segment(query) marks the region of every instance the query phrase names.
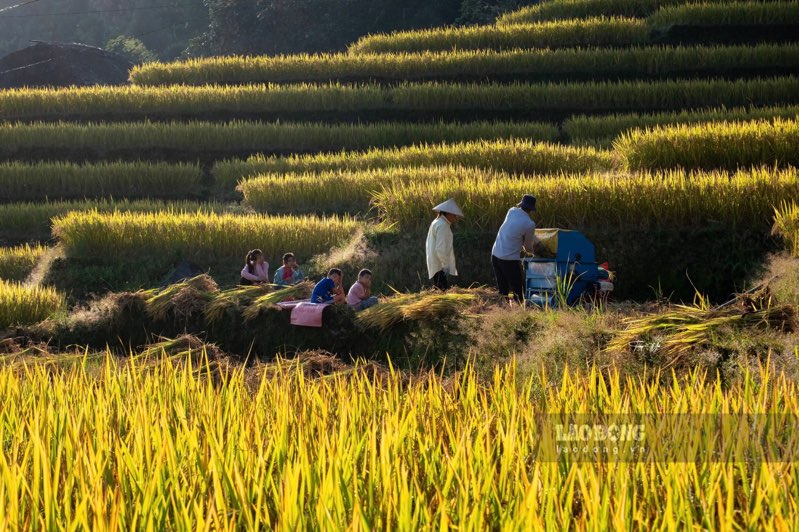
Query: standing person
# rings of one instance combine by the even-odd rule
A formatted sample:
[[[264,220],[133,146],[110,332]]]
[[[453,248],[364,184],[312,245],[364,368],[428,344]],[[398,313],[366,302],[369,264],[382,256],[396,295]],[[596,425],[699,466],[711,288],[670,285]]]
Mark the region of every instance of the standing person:
[[[245,258],[245,265],[241,272],[241,277],[240,284],[249,286],[265,284],[269,284],[269,264],[265,260],[263,252],[259,249],[255,249],[248,252]]]
[[[332,268],[328,273],[327,277],[318,282],[315,286],[310,299],[311,303],[328,303],[332,302],[337,304],[345,301],[345,299],[341,285],[343,281],[343,275],[341,270],[337,268]]]
[[[456,267],[451,226],[460,218],[464,216],[462,211],[453,198],[444,202],[433,208],[437,215],[436,219],[430,224],[426,242],[426,258],[429,277],[433,282],[434,288],[446,291],[449,287],[448,275],[458,276]]]
[[[536,198],[531,195],[525,195],[520,203],[508,211],[505,219],[497,235],[492,251],[492,265],[495,275],[499,292],[506,297],[511,293],[517,302],[522,303],[525,298],[521,256],[522,251],[532,252],[535,245],[539,242],[535,235],[535,224],[530,215],[536,210]]]
[[[371,294],[372,278],[372,273],[369,269],[364,269],[359,272],[357,282],[352,285],[347,296],[347,302],[350,307],[357,312],[372,307],[378,303],[378,299]]]
[[[298,267],[295,255],[291,252],[284,254],[282,261],[283,265],[276,270],[273,282],[274,284],[282,287],[286,287],[298,284],[304,277],[303,273]]]

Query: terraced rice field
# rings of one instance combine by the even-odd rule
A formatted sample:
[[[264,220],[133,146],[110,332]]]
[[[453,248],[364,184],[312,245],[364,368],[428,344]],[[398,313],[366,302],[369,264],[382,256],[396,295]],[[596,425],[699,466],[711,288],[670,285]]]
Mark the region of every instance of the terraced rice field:
[[[364,36],[345,50],[320,54],[214,57],[143,64],[133,69],[127,86],[0,90],[0,442],[0,529],[601,529],[796,529],[796,431],[783,417],[766,439],[733,438],[739,445],[711,454],[711,436],[690,425],[690,416],[741,412],[795,417],[799,318],[799,169],[799,42],[774,30],[799,24],[798,1],[544,0],[480,26],[439,28]],[[616,283],[615,300],[593,299],[583,307],[524,311],[496,295],[490,257],[496,230],[525,193],[537,196],[536,226],[580,230],[596,245],[598,263],[608,259]],[[380,304],[360,314],[340,305],[323,310],[323,327],[296,327],[280,304],[308,296],[313,282],[282,289],[237,286],[246,253],[261,248],[273,275],[285,252],[294,252],[304,276],[315,282],[339,266],[349,286],[361,268],[372,268]],[[647,416],[662,423],[647,441],[656,453],[688,452],[685,460],[645,455],[629,461],[551,455],[542,418],[580,413],[604,424],[611,415]],[[435,204],[453,197],[466,215],[453,226],[459,286],[446,293],[430,291],[424,245]],[[689,46],[673,39],[673,28],[700,28]],[[565,301],[567,282],[558,278],[556,300]]]

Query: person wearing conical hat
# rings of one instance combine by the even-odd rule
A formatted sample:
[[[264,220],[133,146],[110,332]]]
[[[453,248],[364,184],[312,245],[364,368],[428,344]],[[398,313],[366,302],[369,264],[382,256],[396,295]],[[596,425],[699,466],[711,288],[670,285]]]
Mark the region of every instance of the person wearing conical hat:
[[[453,235],[451,227],[458,219],[463,217],[463,212],[452,198],[432,208],[438,215],[429,227],[426,243],[426,249],[427,265],[429,277],[433,282],[434,287],[440,290],[447,290],[449,286],[448,276],[458,276],[455,259],[453,243]]]

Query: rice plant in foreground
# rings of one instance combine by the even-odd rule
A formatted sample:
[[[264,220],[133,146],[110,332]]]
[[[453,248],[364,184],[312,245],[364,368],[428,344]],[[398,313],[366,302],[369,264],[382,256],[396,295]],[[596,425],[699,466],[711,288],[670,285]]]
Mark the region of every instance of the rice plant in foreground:
[[[799,257],[799,205],[792,201],[786,201],[780,205],[775,210],[775,221],[773,229],[774,233],[780,235],[785,241],[789,250],[794,256]]]
[[[0,279],[0,332],[11,326],[35,324],[49,317],[64,307],[64,296],[51,287],[33,286],[28,286],[15,282],[11,282]]]
[[[42,256],[48,248],[40,244],[29,245],[28,244],[11,247],[0,247],[0,279],[8,281],[23,281],[32,271]]]
[[[664,126],[646,130],[635,130],[625,133],[614,142],[614,150],[626,166],[633,169],[660,169],[667,168],[706,169],[722,168],[732,170],[743,167],[764,165],[785,166],[799,166],[799,120],[772,119],[744,122],[724,122],[700,124]]]
[[[252,156],[245,161],[233,160],[217,163],[212,171],[219,185],[228,188],[243,178],[260,174],[321,172],[341,170],[375,170],[399,166],[408,167],[451,165],[467,166],[493,170],[528,174],[609,170],[614,165],[611,152],[585,147],[574,147],[516,139],[491,141],[478,141],[447,144],[419,145],[397,148],[376,148],[363,152],[344,152],[325,154],[294,155],[287,157],[268,157],[261,155]]]
[[[6,444],[0,459],[0,510],[4,523],[34,528],[149,529],[199,530],[218,529],[371,529],[416,530],[437,528],[482,529],[580,529],[623,528],[782,529],[796,521],[797,432],[788,423],[773,427],[786,459],[766,461],[756,442],[745,440],[741,455],[731,448],[712,458],[697,456],[684,463],[645,458],[631,462],[579,460],[567,455],[554,459],[542,441],[554,430],[543,422],[575,413],[647,415],[660,419],[662,440],[650,435],[652,447],[666,453],[695,448],[697,455],[709,445],[707,434],[691,425],[687,414],[711,416],[737,411],[797,415],[799,391],[794,378],[770,370],[745,368],[741,379],[723,387],[696,369],[688,378],[655,385],[644,377],[625,380],[612,370],[581,375],[568,368],[557,386],[544,373],[522,378],[513,367],[497,367],[493,379],[481,382],[470,369],[455,378],[411,378],[389,370],[377,374],[368,366],[313,380],[288,361],[264,368],[219,367],[211,350],[162,357],[83,357],[55,366],[50,358],[0,360],[0,387],[4,392],[0,436]]]
[[[360,226],[354,219],[339,217],[292,216],[272,217],[251,214],[242,215],[164,211],[151,213],[86,211],[70,213],[53,221],[53,233],[64,246],[67,256],[102,258],[120,256],[144,258],[149,257],[178,257],[189,260],[197,260],[204,264],[214,263],[237,264],[248,250],[260,247],[269,257],[277,257],[290,250],[302,258],[325,252],[349,240]]]

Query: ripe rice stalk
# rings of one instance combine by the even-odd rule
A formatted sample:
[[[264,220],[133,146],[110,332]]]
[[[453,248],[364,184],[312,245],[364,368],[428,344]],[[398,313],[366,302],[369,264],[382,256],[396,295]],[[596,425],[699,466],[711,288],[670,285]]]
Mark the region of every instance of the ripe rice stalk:
[[[209,378],[197,369],[213,356],[196,350],[189,340],[189,352],[164,356],[116,358],[110,351],[67,362],[56,372],[52,363],[59,355],[28,357],[16,365],[0,360],[0,387],[3,391],[4,474],[0,478],[0,505],[8,522],[58,528],[134,529],[141,523],[156,523],[165,529],[229,529],[318,528],[322,522],[339,531],[379,522],[389,529],[424,530],[446,526],[488,529],[601,529],[611,520],[651,529],[681,524],[695,528],[724,529],[743,522],[755,529],[771,529],[795,519],[796,433],[792,419],[799,406],[796,380],[767,366],[743,366],[740,379],[722,384],[697,367],[687,372],[684,380],[633,376],[625,379],[616,368],[526,374],[514,365],[498,365],[493,377],[483,381],[472,367],[456,376],[411,376],[395,370],[383,370],[377,384],[372,366],[352,369],[317,353],[308,365],[330,368],[324,380],[292,363],[257,367],[232,366],[224,380]],[[584,460],[568,455],[552,458],[543,442],[555,431],[541,420],[551,413],[593,413],[599,421],[608,413],[628,413],[633,421],[655,418],[661,429],[646,436],[655,454],[630,462]],[[712,454],[707,433],[691,424],[691,416],[717,419],[731,412],[774,412],[776,423],[768,437],[736,440],[737,445]],[[663,460],[656,457],[684,454],[685,460]],[[766,453],[779,448],[782,460]],[[698,498],[724,504],[697,504]],[[84,505],[69,506],[79,495]]]
[[[22,285],[16,282],[11,282],[0,279],[0,332],[12,326],[36,324],[48,318],[65,307],[65,300],[63,295],[51,287]]]
[[[255,300],[271,290],[272,287],[268,285],[255,285],[253,286],[239,286],[219,292],[208,305],[205,311],[206,323],[211,324],[218,323],[229,309],[235,309],[239,310],[250,305]]]
[[[408,83],[385,88],[374,84],[351,85],[335,84],[252,85],[232,86],[191,86],[141,87],[137,86],[54,89],[13,89],[0,92],[0,119],[30,121],[78,117],[82,120],[124,121],[134,119],[195,119],[210,115],[269,116],[275,119],[295,119],[299,116],[319,116],[328,113],[347,113],[365,119],[378,119],[388,113],[425,113],[425,119],[437,117],[436,113],[497,112],[534,114],[547,112],[575,113],[591,111],[610,112],[652,110],[662,111],[716,106],[722,101],[731,106],[799,103],[799,77],[782,77],[728,81],[720,79],[652,81],[487,84],[483,83]]]
[[[694,305],[673,305],[663,311],[641,317],[628,318],[623,321],[623,329],[609,343],[605,350],[613,352],[633,350],[638,342],[656,343],[658,354],[670,359],[665,367],[673,366],[687,353],[697,348],[711,343],[713,335],[721,328],[730,327],[739,329],[761,327],[779,330],[791,330],[796,322],[796,309],[789,305],[775,305],[768,299],[764,301],[754,301],[741,299],[738,304],[719,307],[711,307],[707,299],[698,294]]]
[[[497,25],[503,25],[522,24],[531,22],[586,18],[602,16],[637,17],[641,18],[648,17],[659,9],[667,8],[671,6],[693,3],[697,0],[556,0],[554,1],[545,1],[513,11],[506,13],[498,18]],[[729,0],[705,0],[704,5],[716,4],[729,5]]]
[[[570,142],[575,144],[596,146],[606,148],[611,147],[616,137],[629,130],[651,128],[658,126],[668,126],[680,124],[692,124],[712,122],[735,122],[774,118],[793,119],[799,118],[799,106],[718,108],[701,111],[687,111],[660,113],[637,113],[615,114],[598,116],[580,115],[569,118],[563,125],[563,130]]]
[[[227,380],[235,373],[237,369],[226,354],[216,345],[212,343],[207,343],[196,337],[188,334],[184,334],[175,338],[161,337],[156,342],[148,344],[132,356],[141,371],[147,371],[160,364],[168,358],[175,367],[190,371],[197,378],[213,377],[212,382],[219,384]]]
[[[646,22],[652,27],[664,27],[672,25],[699,25],[706,26],[774,24],[799,24],[799,2],[792,0],[758,2],[747,1],[717,2],[694,2],[664,6],[650,16]]]
[[[23,281],[28,277],[48,248],[40,244],[25,244],[13,247],[0,247],[0,279],[8,281]]]
[[[329,250],[349,240],[359,228],[359,223],[349,217],[332,217],[295,216],[271,217],[250,214],[246,215],[219,214],[203,212],[189,213],[165,211],[150,213],[116,212],[108,213],[90,211],[71,213],[55,219],[52,232],[63,244],[67,257],[101,258],[119,256],[143,258],[155,256],[195,261],[199,264],[233,266],[249,249],[260,248],[270,256],[280,256],[287,250],[293,250],[297,255],[310,257]]]
[[[638,170],[644,169],[653,170],[668,168],[681,168],[693,170],[718,168],[732,170],[743,167],[769,165],[777,166],[799,166],[799,121],[776,118],[772,120],[760,120],[745,122],[723,122],[703,124],[660,126],[646,130],[635,130],[625,133],[614,142],[614,150],[626,167]]]
[[[96,164],[77,164],[65,162],[41,162],[32,164],[13,162],[0,164],[0,201],[7,202],[45,200],[100,198],[149,198],[182,199],[201,195],[202,173],[198,165],[137,162],[103,162]]]
[[[260,175],[242,181],[238,188],[243,194],[245,204],[259,212],[274,214],[292,213],[297,214],[343,214],[369,216],[377,214],[373,208],[373,200],[385,187],[400,187],[404,185],[441,181],[446,182],[455,178],[467,181],[488,181],[497,180],[501,183],[512,178],[507,173],[460,166],[427,166],[415,167],[397,166],[377,169],[325,171],[318,173],[312,171],[303,173],[272,173]],[[496,162],[489,159],[482,162],[487,165]],[[356,159],[353,166],[359,166]],[[546,161],[553,165],[555,161]]]
[[[209,303],[214,300],[219,291],[219,287],[210,276],[204,274],[170,285],[162,289],[154,289],[141,292],[146,299],[147,312],[153,320],[164,322],[172,315],[175,319],[186,320],[193,316],[204,313]]]
[[[169,210],[176,212],[235,212],[239,209],[220,203],[202,203],[187,201],[174,201],[170,202],[147,200],[129,201],[125,200],[117,201],[104,199],[87,201],[47,201],[34,203],[28,202],[20,202],[0,205],[0,237],[12,240],[48,240],[51,236],[51,227],[53,219],[71,212],[83,212],[87,211],[110,212],[122,211],[139,212],[149,212]]]
[[[785,201],[775,211],[774,224],[772,233],[780,236],[785,240],[788,249],[794,256],[799,257],[799,205],[793,201]]]
[[[365,53],[354,55],[344,53],[332,54],[273,56],[237,56],[198,58],[167,63],[151,62],[134,68],[130,78],[139,86],[193,85],[197,86],[265,83],[327,83],[334,82],[395,84],[409,82],[448,81],[567,81],[711,77],[739,73],[738,77],[753,77],[758,71],[769,76],[779,72],[794,73],[799,57],[799,46],[791,44],[763,44],[754,46],[652,46],[613,48],[595,47],[583,48],[487,50],[461,50],[438,52],[379,54]]]
[[[586,19],[551,21],[505,26],[485,25],[445,27],[420,30],[400,31],[388,34],[375,34],[364,36],[348,48],[349,54],[387,54],[466,50],[492,50],[499,51],[515,49],[553,48],[596,46],[620,46],[646,44],[649,38],[647,23],[641,19],[614,17],[595,17]]]
[[[477,294],[465,293],[422,292],[417,294],[398,294],[389,298],[381,299],[378,304],[357,314],[357,321],[366,328],[377,329],[381,331],[385,331],[402,322],[415,321],[433,321],[438,320],[445,316],[451,316],[476,302],[478,298]]]
[[[516,139],[493,141],[479,141],[449,144],[419,145],[400,148],[371,149],[365,152],[349,152],[281,157],[252,156],[245,161],[235,160],[218,163],[212,171],[220,185],[228,186],[231,181],[262,174],[314,173],[387,169],[393,167],[463,166],[516,173],[535,174],[609,170],[613,168],[613,157],[610,152],[587,147],[574,147]],[[295,177],[286,177],[294,182]],[[245,184],[243,188],[254,188]]]
[[[551,175],[525,177],[495,174],[486,175],[455,169],[439,171],[450,172],[451,177],[387,185],[374,194],[373,201],[382,219],[402,229],[417,229],[430,224],[432,207],[447,198],[455,198],[466,215],[460,223],[467,228],[492,231],[498,228],[510,207],[517,204],[524,194],[533,194],[539,199],[534,219],[539,227],[595,228],[602,227],[702,227],[710,223],[723,223],[732,231],[742,228],[762,227],[766,235],[773,222],[774,207],[799,196],[799,175],[793,167],[776,170],[766,167],[738,171],[732,175],[721,171],[705,172],[665,171],[652,174],[602,173]]]
[[[0,156],[12,158],[29,153],[36,154],[45,149],[49,153],[60,153],[61,157],[90,158],[129,157],[132,152],[139,158],[183,157],[187,159],[232,157],[261,152],[269,153],[310,152],[368,149],[374,147],[391,147],[420,143],[461,142],[480,139],[522,138],[541,141],[555,141],[559,134],[557,125],[537,122],[521,122],[477,121],[461,123],[439,122],[413,124],[408,122],[382,122],[370,124],[307,122],[248,122],[244,121],[216,122],[160,122],[142,121],[113,123],[38,122],[30,123],[0,123]]]
[[[257,298],[244,310],[243,315],[246,321],[254,320],[262,311],[285,301],[294,300],[308,299],[312,292],[314,285],[311,281],[304,281],[295,285],[282,288],[277,288],[272,291]]]
[[[371,202],[374,194],[384,186],[450,179],[456,173],[465,178],[490,179],[493,173],[467,168],[439,167],[427,167],[415,168],[397,167],[384,169],[360,171],[340,170],[320,173],[284,174],[279,173],[259,175],[243,181],[239,187],[248,206],[259,212],[277,214],[290,212],[310,214],[336,214],[365,215],[373,214]]]

